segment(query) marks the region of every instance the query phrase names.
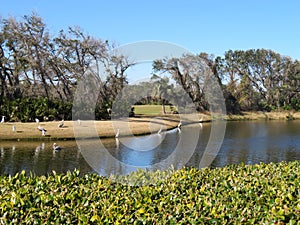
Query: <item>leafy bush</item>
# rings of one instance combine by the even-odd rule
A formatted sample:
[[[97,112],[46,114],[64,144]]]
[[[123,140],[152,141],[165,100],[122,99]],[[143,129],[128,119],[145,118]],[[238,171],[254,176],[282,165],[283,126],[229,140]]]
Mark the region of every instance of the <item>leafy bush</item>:
[[[0,107],[0,115],[4,115],[6,118],[6,120],[28,122],[32,121],[36,118],[40,119],[41,121],[45,118],[62,119],[68,120],[72,119],[72,102],[66,102],[56,99],[51,100],[47,98],[43,97],[35,98],[27,98],[20,98],[12,100],[10,99],[4,99],[2,104]]]
[[[185,168],[171,173],[163,179],[158,179],[160,175],[164,175],[165,171],[150,172],[138,171],[124,178],[138,183],[146,181],[149,176],[157,178],[157,184],[145,186],[131,186],[116,182],[111,178],[105,178],[94,174],[80,175],[78,170],[64,174],[55,174],[39,177],[32,175],[26,176],[25,172],[11,176],[0,176],[0,224],[18,224],[22,223],[37,224],[121,224],[266,224],[297,224],[300,220],[300,162],[296,161],[288,163],[282,162],[277,164],[243,165],[233,165],[215,169],[205,169]]]

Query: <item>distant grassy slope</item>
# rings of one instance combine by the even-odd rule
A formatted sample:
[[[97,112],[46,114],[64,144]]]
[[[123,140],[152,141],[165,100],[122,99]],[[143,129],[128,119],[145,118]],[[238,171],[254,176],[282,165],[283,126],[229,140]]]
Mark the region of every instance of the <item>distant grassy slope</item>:
[[[162,106],[160,105],[136,105],[134,106],[135,110],[135,114],[150,115],[161,115],[162,113]],[[170,106],[165,106],[165,109],[167,113],[171,113]]]

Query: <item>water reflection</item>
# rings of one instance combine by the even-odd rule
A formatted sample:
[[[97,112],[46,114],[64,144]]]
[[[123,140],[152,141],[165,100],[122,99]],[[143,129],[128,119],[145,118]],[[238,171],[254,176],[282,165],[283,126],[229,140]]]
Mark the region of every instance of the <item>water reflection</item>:
[[[91,169],[80,154],[75,142],[66,142],[68,141],[64,142],[65,150],[66,151],[55,154],[52,149],[52,143],[48,142],[0,142],[1,155],[0,162],[0,174],[12,175],[23,170],[27,172],[31,172],[37,175],[43,175],[51,173],[53,169],[59,173],[64,173],[69,170],[80,169],[82,173],[87,173],[92,171]]]
[[[243,162],[247,164],[256,164],[262,162],[268,163],[273,162],[287,161],[300,160],[300,121],[280,121],[256,122],[253,121],[249,122],[235,122],[229,123],[225,138],[220,153],[213,163],[213,167],[226,166],[224,165]]]
[[[52,142],[0,142],[0,174],[14,174],[23,170],[39,175],[52,173],[52,169],[59,173],[64,173],[69,170],[73,171],[76,168],[80,170],[82,174],[96,172],[102,175],[119,174],[126,174],[140,168],[147,168],[164,169],[162,165],[172,163],[175,168],[179,168],[185,165],[190,166],[199,167],[201,163],[201,159],[210,139],[211,124],[197,124],[189,126],[183,126],[181,130],[175,129],[171,131],[153,134],[149,136],[130,138],[123,137],[108,139],[101,139],[102,147],[99,149],[99,140],[91,140],[78,147],[76,141],[65,141],[57,143],[63,147],[62,151],[53,151]],[[211,167],[220,167],[230,164],[243,162],[247,164],[265,163],[274,162],[300,160],[300,121],[282,121],[258,122],[252,121],[250,122],[233,122],[227,123],[226,134],[221,149],[212,163]],[[198,143],[188,142],[182,142],[183,139],[187,139],[193,135],[198,137]],[[190,151],[194,146],[196,146],[196,151]],[[87,164],[87,157],[92,157]],[[163,163],[158,166],[161,161]]]

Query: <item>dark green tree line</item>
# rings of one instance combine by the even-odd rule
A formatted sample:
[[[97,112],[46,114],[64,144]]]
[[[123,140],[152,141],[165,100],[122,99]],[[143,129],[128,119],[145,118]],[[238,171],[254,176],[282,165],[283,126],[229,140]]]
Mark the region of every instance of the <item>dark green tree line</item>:
[[[208,110],[208,103],[205,97],[205,83],[208,78],[214,79],[222,88],[224,98],[225,98],[228,113],[238,113],[242,110],[273,110],[290,109],[300,110],[300,64],[298,60],[293,60],[289,57],[281,55],[271,50],[259,49],[251,49],[246,51],[238,50],[234,51],[230,50],[225,53],[224,57],[214,57],[205,53],[201,53],[198,55],[186,55],[179,58],[164,59],[156,60],[153,65],[154,70],[162,73],[166,72],[170,73],[175,81],[183,87],[193,101],[198,107],[199,110]]]
[[[12,17],[0,20],[0,91],[1,95],[0,100],[0,113],[8,117],[21,114],[20,107],[9,109],[3,105],[6,102],[20,102],[20,99],[28,99],[45,98],[53,102],[58,100],[65,104],[71,104],[73,99],[73,95],[79,80],[84,78],[83,76],[90,66],[102,64],[106,71],[97,71],[99,84],[101,85],[97,106],[107,108],[111,103],[118,92],[126,83],[125,71],[130,65],[126,57],[112,52],[113,46],[106,41],[94,38],[86,34],[79,27],[70,27],[67,31],[61,30],[57,36],[51,35],[47,29],[46,25],[38,15],[33,14],[30,16],[25,16],[19,21]],[[63,115],[67,113],[69,118],[71,112],[56,112],[52,114],[65,116]],[[49,112],[49,109],[44,109],[45,112]],[[38,114],[38,112],[34,112],[30,114]],[[28,120],[34,120],[31,116]],[[106,108],[101,111],[106,112]]]

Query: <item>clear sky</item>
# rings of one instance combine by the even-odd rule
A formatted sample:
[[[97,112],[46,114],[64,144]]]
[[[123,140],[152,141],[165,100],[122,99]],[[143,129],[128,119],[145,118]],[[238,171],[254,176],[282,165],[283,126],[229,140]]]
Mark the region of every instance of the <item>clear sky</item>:
[[[300,59],[300,1],[252,0],[245,1],[241,0],[215,0],[211,1],[193,0],[180,1],[176,0],[122,1],[111,0],[107,1],[95,0],[47,0],[0,0],[0,15],[4,18],[11,16],[19,18],[24,15],[29,15],[34,11],[43,18],[49,29],[50,33],[56,34],[61,29],[65,29],[69,26],[78,25],[86,32],[95,37],[114,42],[121,45],[139,41],[150,40],[167,41],[182,46],[194,53],[206,52],[216,55],[223,55],[226,50],[245,50],[253,48],[260,48],[271,49],[283,55],[288,55],[295,59]]]
[[[71,25],[77,25],[93,36],[113,41],[120,45],[143,40],[159,40],[171,42],[182,46],[195,53],[204,52],[212,53],[216,55],[222,55],[228,50],[258,48],[272,49],[284,55],[288,55],[293,58],[300,59],[300,1],[253,0],[245,1],[216,0],[212,1],[192,0],[179,1],[175,0],[125,1],[77,0],[0,0],[0,14],[4,18],[10,15],[19,18],[24,15],[29,15],[34,11],[44,19],[50,31],[54,33]]]

